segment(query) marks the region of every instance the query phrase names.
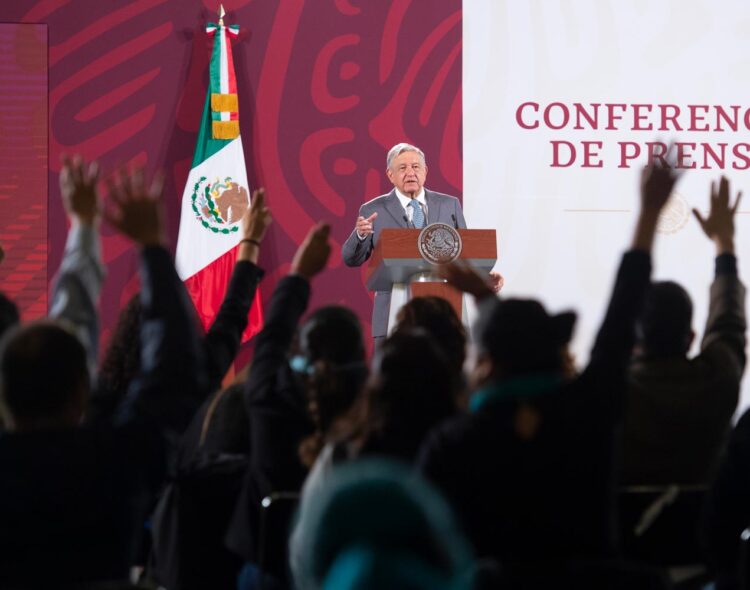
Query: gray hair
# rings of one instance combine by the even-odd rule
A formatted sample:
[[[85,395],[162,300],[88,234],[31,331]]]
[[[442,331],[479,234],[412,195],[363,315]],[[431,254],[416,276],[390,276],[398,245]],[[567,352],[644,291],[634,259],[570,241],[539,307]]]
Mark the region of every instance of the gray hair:
[[[387,169],[390,169],[392,162],[396,157],[405,152],[415,152],[419,154],[425,167],[426,165],[426,159],[422,150],[415,146],[407,143],[398,143],[390,149],[387,155]]]

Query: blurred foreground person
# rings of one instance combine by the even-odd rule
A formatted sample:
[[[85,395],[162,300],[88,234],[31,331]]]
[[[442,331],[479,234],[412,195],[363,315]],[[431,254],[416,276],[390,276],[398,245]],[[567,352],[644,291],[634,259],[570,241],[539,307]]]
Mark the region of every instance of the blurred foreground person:
[[[291,547],[293,576],[297,590],[366,590],[370,589],[417,590],[469,590],[471,560],[468,547],[447,505],[435,490],[414,473],[394,462],[368,459],[338,467],[304,512],[298,525],[299,534]]]
[[[495,558],[507,571],[535,564],[550,576],[541,586],[564,574],[550,564],[569,561],[611,558],[615,553],[614,500],[614,440],[625,388],[626,371],[635,338],[635,324],[650,278],[652,248],[658,217],[677,179],[670,169],[654,165],[644,170],[641,185],[640,210],[631,249],[623,255],[608,308],[591,353],[589,364],[578,377],[570,379],[565,351],[572,334],[575,318],[573,313],[550,314],[537,300],[496,299],[482,278],[463,264],[445,267],[444,276],[457,288],[474,294],[480,302],[480,315],[474,332],[476,349],[471,378],[473,389],[469,415],[460,417],[435,430],[423,446],[419,462],[422,472],[443,491],[467,532],[479,557]]]
[[[29,586],[46,582],[49,587],[89,580],[126,580],[136,550],[135,543],[147,511],[165,474],[166,439],[182,431],[206,392],[204,363],[191,316],[190,303],[167,250],[161,211],[162,185],[158,180],[148,189],[140,173],[122,174],[110,186],[108,222],[140,247],[141,302],[144,318],[140,336],[143,353],[140,370],[114,419],[81,425],[90,392],[89,360],[95,347],[82,333],[84,342],[64,325],[48,321],[27,325],[7,335],[0,353],[0,390],[2,407],[10,432],[0,438],[0,586]],[[78,180],[85,178],[77,169]]]

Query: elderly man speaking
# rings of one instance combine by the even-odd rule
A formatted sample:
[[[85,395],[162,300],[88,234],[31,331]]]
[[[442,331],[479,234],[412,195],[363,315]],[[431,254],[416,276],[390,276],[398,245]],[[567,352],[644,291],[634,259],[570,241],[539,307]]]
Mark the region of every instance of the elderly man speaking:
[[[428,170],[424,153],[418,147],[405,143],[398,143],[388,152],[386,173],[394,188],[388,193],[364,203],[360,208],[355,228],[342,246],[342,258],[347,266],[361,266],[370,256],[383,228],[422,228],[429,224],[440,222],[448,224],[458,229],[466,229],[466,224],[460,202],[456,197],[426,189],[424,185]],[[372,334],[375,339],[385,337],[388,331],[391,291],[376,291],[372,320]],[[499,289],[502,278],[494,272],[492,276],[495,288]]]

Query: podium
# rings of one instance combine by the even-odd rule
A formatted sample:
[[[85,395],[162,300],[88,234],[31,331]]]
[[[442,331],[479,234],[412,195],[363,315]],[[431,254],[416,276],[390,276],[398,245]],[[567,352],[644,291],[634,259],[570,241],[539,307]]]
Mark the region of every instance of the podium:
[[[391,291],[395,285],[407,284],[407,298],[423,296],[439,296],[449,301],[460,318],[464,321],[463,313],[462,294],[437,277],[432,276],[436,265],[425,259],[420,251],[419,238],[422,230],[392,228],[382,229],[366,270],[366,287],[372,291]],[[460,229],[456,231],[461,236],[462,248],[457,258],[466,262],[481,273],[487,274],[492,270],[497,259],[496,230]],[[396,301],[392,297],[391,305],[404,303]],[[396,310],[392,309],[389,317],[394,318]],[[393,329],[393,325],[389,320],[389,329]]]

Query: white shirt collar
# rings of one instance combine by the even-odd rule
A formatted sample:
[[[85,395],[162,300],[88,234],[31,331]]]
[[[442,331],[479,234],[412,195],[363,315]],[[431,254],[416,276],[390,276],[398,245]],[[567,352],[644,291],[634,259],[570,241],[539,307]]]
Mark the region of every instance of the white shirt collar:
[[[409,197],[403,194],[395,187],[395,192],[403,208],[407,211],[409,211],[409,203],[413,200]],[[423,187],[420,192],[416,197],[417,201],[426,209],[425,191]]]

